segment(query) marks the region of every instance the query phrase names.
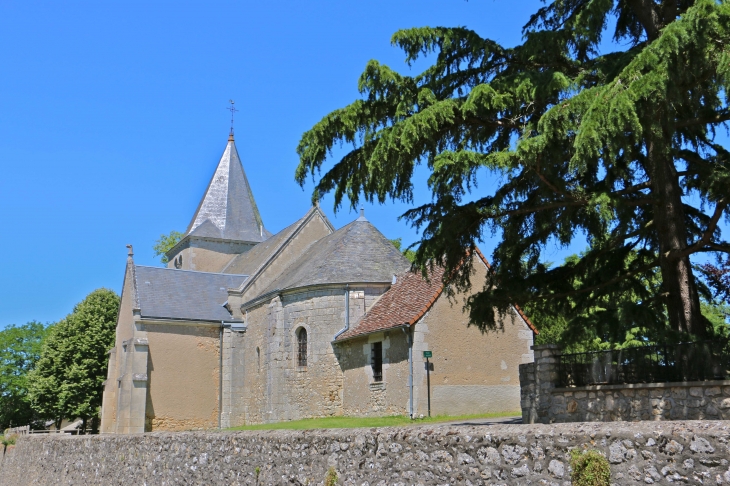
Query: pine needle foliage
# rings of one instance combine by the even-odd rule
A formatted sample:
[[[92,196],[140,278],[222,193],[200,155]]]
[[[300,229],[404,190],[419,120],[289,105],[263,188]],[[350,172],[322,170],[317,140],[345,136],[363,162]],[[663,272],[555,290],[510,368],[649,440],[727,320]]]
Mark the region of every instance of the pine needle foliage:
[[[419,75],[405,76],[374,60],[369,62],[359,80],[360,99],[329,114],[303,135],[297,149],[300,160],[295,176],[301,185],[311,176],[315,179],[314,201],[333,192],[336,210],[346,199],[354,209],[361,199],[383,203],[388,200],[413,201],[413,176],[416,165],[427,164],[432,202],[408,210],[403,217],[423,233],[414,260],[422,269],[429,261],[444,264],[455,290],[470,289],[471,262],[462,258],[486,232],[502,236],[492,255],[493,271],[467,305],[472,323],[487,331],[499,327],[493,308],[505,313],[513,303],[548,303],[556,314],[597,307],[611,301],[634,302],[623,309],[621,317],[650,327],[669,328],[683,336],[705,337],[710,331],[700,311],[700,294],[705,289],[695,278],[689,256],[702,252],[730,253],[730,243],[724,240],[717,221],[730,217],[730,152],[715,140],[717,130],[727,129],[730,71],[730,2],[725,0],[553,0],[534,14],[523,30],[523,43],[509,49],[466,28],[426,27],[395,32],[391,42],[403,50],[409,63],[429,54],[435,62]],[[543,253],[549,244],[570,245],[579,234],[587,238],[589,248],[580,257],[556,266],[547,266]],[[601,55],[597,46],[613,24],[613,37],[624,50]],[[489,176],[498,181],[489,197],[472,197],[472,189]],[[353,146],[351,151],[330,165],[333,145]]]

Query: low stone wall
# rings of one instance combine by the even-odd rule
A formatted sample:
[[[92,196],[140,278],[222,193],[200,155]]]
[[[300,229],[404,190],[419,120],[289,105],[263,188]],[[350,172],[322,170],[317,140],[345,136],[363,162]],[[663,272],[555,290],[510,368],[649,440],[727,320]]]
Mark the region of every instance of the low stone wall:
[[[439,427],[421,426],[397,428],[314,431],[286,431],[211,433],[200,432],[80,437],[19,437],[16,447],[9,447],[0,464],[0,485],[51,484],[134,484],[159,485],[182,484],[288,484],[301,485],[323,484],[329,467],[336,469],[339,484],[352,485],[460,484],[469,485],[534,485],[566,486],[570,484],[569,449],[598,449],[610,461],[612,483],[617,485],[686,482],[697,484],[730,484],[729,456],[730,422],[700,422],[591,423],[548,425],[512,425]]]
[[[730,420],[730,381],[707,381],[701,382],[667,383],[631,385],[612,385],[575,388],[555,388],[550,395],[549,419],[556,422],[611,421],[711,419]]]
[[[535,363],[520,365],[521,401],[523,423],[548,423],[602,421],[674,420],[730,420],[730,381],[711,381],[587,386],[583,387],[557,388],[557,365],[560,353],[556,345],[533,346],[535,353]]]

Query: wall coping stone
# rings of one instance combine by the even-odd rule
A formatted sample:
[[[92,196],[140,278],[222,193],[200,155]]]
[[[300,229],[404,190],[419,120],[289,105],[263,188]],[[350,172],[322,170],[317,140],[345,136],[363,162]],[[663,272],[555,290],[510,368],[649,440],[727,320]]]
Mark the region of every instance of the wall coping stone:
[[[561,346],[556,344],[544,344],[542,345],[534,345],[530,346],[530,350],[536,351],[548,349],[561,349]]]
[[[710,380],[706,381],[676,382],[650,383],[628,384],[598,385],[593,385],[581,387],[567,387],[555,388],[551,390],[554,393],[565,392],[588,391],[631,389],[645,389],[668,388],[695,387],[701,386],[705,387],[722,386],[730,386],[730,380]]]

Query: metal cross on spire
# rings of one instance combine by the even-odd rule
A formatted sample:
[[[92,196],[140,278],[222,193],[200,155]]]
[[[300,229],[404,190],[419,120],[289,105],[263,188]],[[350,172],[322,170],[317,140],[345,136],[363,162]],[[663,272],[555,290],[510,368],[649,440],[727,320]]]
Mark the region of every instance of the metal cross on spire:
[[[227,108],[231,113],[231,127],[229,137],[229,141],[233,140],[234,132],[234,114],[239,111],[234,107],[235,101],[231,99],[229,100],[230,106],[231,107]]]

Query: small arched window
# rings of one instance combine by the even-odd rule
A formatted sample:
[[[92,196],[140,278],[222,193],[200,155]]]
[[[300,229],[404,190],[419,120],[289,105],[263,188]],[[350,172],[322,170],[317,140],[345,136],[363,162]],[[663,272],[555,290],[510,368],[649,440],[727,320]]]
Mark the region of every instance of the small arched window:
[[[260,349],[258,346],[256,349],[257,367],[257,372],[261,371],[260,370]]]
[[[305,328],[300,328],[297,334],[298,351],[297,354],[297,362],[299,367],[307,367],[307,343],[308,339],[307,336],[307,332]]]

